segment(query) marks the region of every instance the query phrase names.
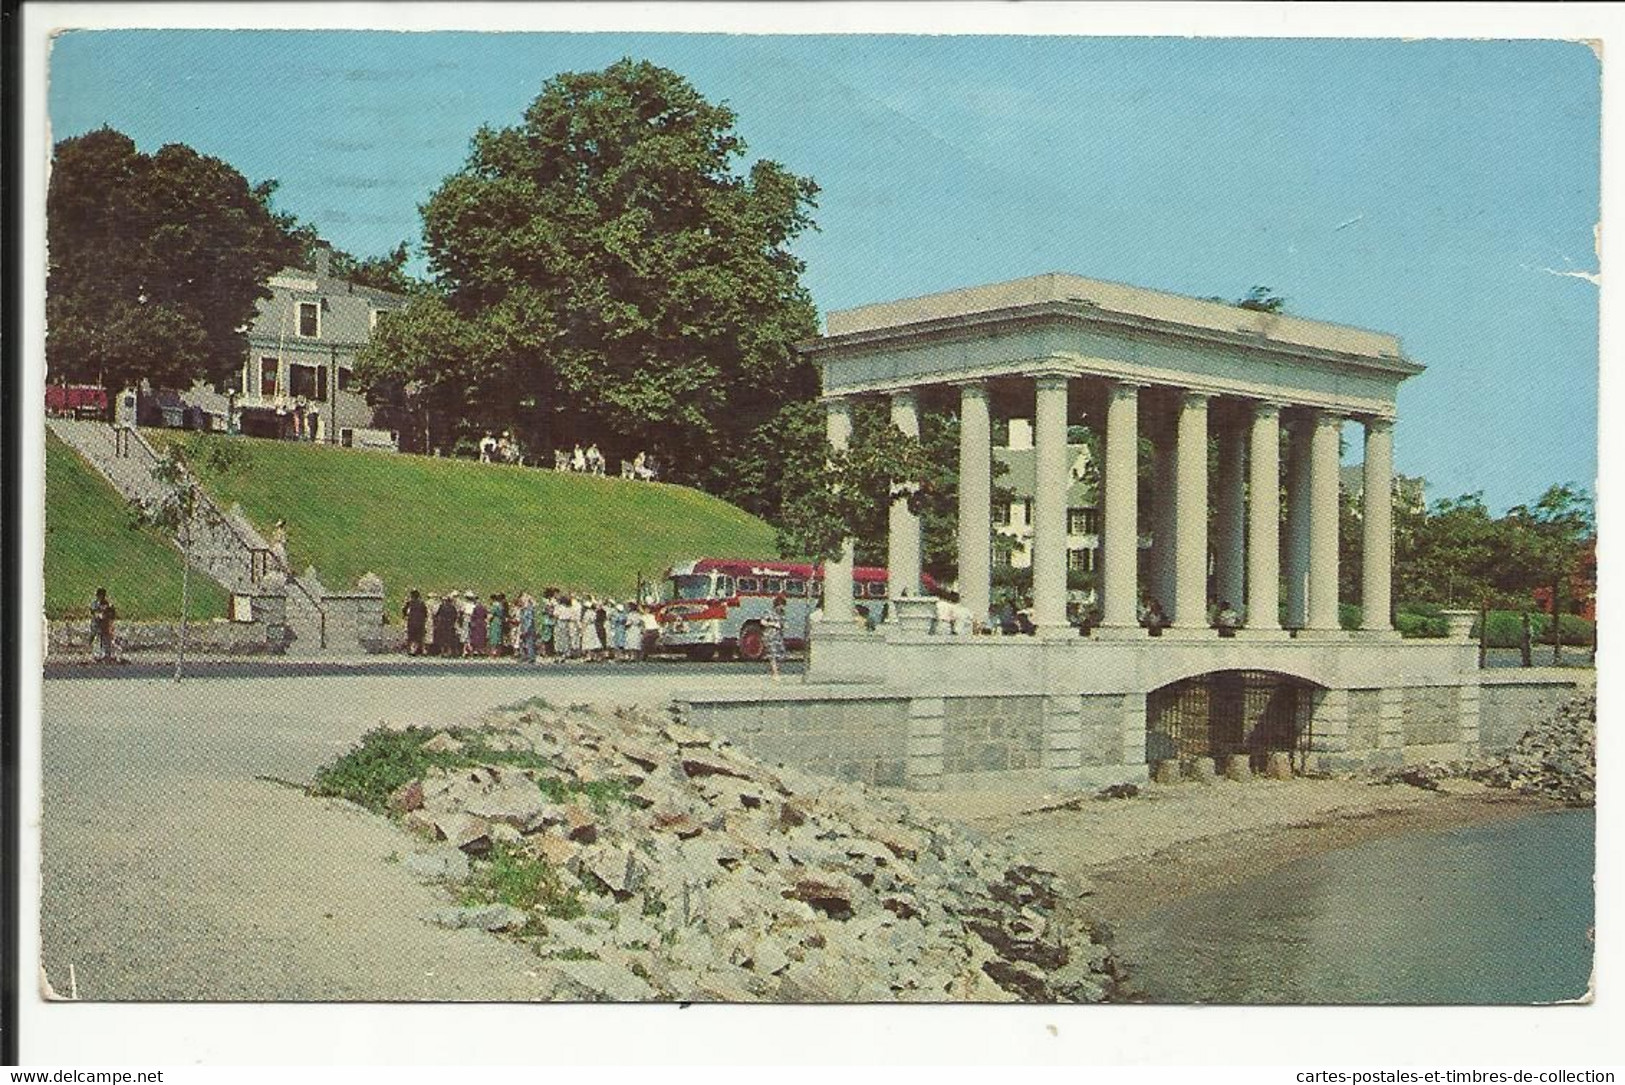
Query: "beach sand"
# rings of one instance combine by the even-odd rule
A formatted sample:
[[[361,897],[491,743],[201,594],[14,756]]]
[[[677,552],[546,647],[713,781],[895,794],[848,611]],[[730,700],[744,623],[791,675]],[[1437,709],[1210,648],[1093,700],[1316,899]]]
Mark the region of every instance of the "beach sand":
[[[1146,786],[1132,799],[1100,800],[1091,795],[1010,797],[987,793],[910,794],[910,803],[1003,841],[1035,864],[1062,873],[1079,885],[1079,910],[1107,924],[1122,923],[1179,897],[1241,882],[1305,857],[1394,834],[1446,830],[1553,808],[1551,803],[1469,781],[1442,781],[1440,792],[1358,778],[1227,781]]]

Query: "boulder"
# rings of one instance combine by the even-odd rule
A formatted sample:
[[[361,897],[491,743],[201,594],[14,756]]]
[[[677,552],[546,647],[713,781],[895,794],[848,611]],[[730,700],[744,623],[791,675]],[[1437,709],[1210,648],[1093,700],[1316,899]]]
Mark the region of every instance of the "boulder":
[[[470,866],[467,854],[455,848],[448,847],[408,854],[403,860],[403,866],[416,875],[427,878],[460,880],[468,877]]]
[[[480,855],[490,850],[492,841],[487,823],[479,818],[464,814],[450,814],[435,819],[434,823],[440,838],[469,854]]]
[[[428,740],[424,742],[421,748],[426,752],[451,754],[460,752],[465,748],[464,743],[455,738],[445,731],[440,731]]]
[[[467,813],[490,822],[502,823],[520,829],[527,828],[540,818],[547,804],[534,783],[519,777],[510,780],[486,793],[472,797],[464,806]]]
[[[552,961],[552,966],[587,993],[587,999],[591,1001],[620,1002],[641,1002],[659,999],[659,995],[649,983],[636,975],[606,962],[593,960],[561,960]]]
[[[413,780],[395,789],[388,798],[388,809],[394,814],[403,814],[420,809],[424,804],[424,790],[422,781]]]

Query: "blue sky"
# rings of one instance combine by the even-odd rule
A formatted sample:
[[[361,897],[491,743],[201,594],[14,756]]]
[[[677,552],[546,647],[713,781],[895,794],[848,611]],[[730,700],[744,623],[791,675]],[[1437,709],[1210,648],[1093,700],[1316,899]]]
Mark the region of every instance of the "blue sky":
[[[418,206],[462,161],[477,126],[514,124],[549,76],[638,56],[675,69],[736,111],[750,158],[771,157],[820,183],[819,231],[797,244],[821,311],[1057,269],[1200,296],[1239,297],[1255,284],[1273,286],[1295,314],[1395,332],[1428,371],[1401,388],[1397,469],[1427,478],[1432,499],[1481,489],[1497,512],[1563,480],[1592,488],[1597,466],[1597,286],[1593,228],[1599,217],[1599,62],[1585,45],[1534,41],[1401,41],[1039,37],[804,36],[236,31],[93,31],[59,37],[51,55],[49,110],[55,139],[111,124],[149,151],[179,141],[228,160],[252,180],[278,179],[278,206],[318,226],[336,245],[365,256],[419,238]]]

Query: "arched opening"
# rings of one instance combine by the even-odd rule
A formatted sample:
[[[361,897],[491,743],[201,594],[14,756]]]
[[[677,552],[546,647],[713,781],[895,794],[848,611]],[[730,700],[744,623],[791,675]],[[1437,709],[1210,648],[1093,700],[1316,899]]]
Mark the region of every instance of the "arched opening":
[[[1207,673],[1173,682],[1147,694],[1147,763],[1171,760],[1186,762],[1207,756],[1221,760],[1237,754],[1250,755],[1254,769],[1262,769],[1270,752],[1290,752],[1295,768],[1302,768],[1309,748],[1315,702],[1323,687],[1276,671],[1228,670]]]

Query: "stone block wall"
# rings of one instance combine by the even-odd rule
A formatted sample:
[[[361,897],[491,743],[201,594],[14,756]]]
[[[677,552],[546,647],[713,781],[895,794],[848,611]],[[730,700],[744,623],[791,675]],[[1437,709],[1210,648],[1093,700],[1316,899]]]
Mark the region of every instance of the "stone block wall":
[[[906,698],[765,698],[761,700],[722,699],[699,703],[677,699],[689,724],[736,741],[753,755],[771,763],[784,763],[842,780],[880,786],[902,787],[908,783],[910,756],[910,701]],[[929,760],[929,751],[920,755]]]
[[[1006,697],[944,697],[943,764],[945,774],[959,774],[1036,770],[1044,767],[1045,737],[1045,698],[1033,696],[1010,696]]]
[[[1402,713],[1403,725],[1403,742],[1406,747],[1427,746],[1459,742],[1461,726],[1458,687],[1448,686],[1426,686],[1405,688]]]

